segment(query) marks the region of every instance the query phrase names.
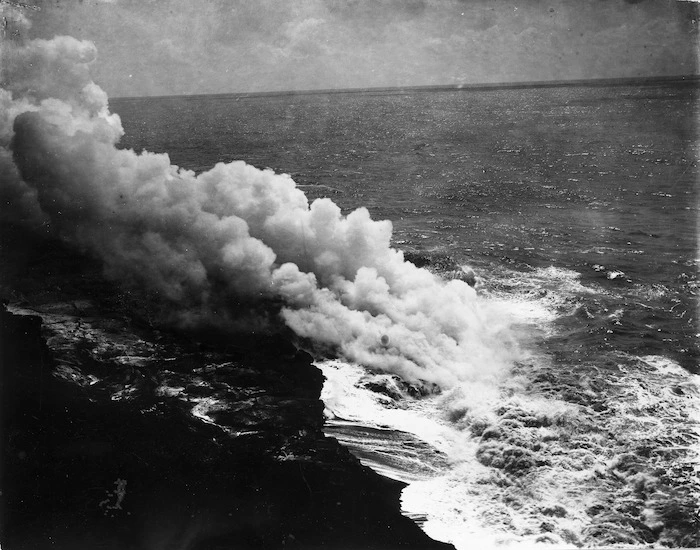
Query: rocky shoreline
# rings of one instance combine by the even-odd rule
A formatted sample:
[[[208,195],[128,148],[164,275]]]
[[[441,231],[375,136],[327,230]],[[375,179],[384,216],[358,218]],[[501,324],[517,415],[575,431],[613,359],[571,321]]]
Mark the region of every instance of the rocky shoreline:
[[[348,548],[450,548],[429,538],[410,520],[400,514],[399,499],[403,484],[382,477],[363,465],[334,439],[323,435],[323,404],[319,399],[323,378],[309,355],[293,346],[283,335],[257,336],[235,341],[158,330],[124,306],[123,294],[101,278],[99,266],[60,244],[27,234],[14,227],[2,230],[2,293],[8,307],[0,312],[2,383],[2,549],[111,549]]]

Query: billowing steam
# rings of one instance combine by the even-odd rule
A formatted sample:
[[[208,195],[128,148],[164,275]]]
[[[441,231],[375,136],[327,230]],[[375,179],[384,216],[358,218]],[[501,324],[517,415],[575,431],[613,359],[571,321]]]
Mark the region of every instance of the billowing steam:
[[[90,80],[89,65],[97,56],[93,44],[67,37],[3,46],[0,131],[3,213],[46,224],[68,241],[101,257],[109,277],[148,288],[188,321],[229,322],[232,302],[272,299],[284,303],[281,314],[288,326],[300,336],[336,350],[340,356],[373,368],[399,373],[410,380],[427,380],[447,387],[461,380],[472,380],[506,362],[501,331],[506,323],[487,312],[471,287],[462,281],[445,281],[403,260],[403,254],[390,246],[391,222],[372,220],[364,207],[344,216],[330,199],[315,200],[311,205],[289,176],[259,170],[242,162],[220,164],[199,175],[172,165],[167,155],[120,149],[115,147],[123,133],[119,117],[108,110],[106,94]]]

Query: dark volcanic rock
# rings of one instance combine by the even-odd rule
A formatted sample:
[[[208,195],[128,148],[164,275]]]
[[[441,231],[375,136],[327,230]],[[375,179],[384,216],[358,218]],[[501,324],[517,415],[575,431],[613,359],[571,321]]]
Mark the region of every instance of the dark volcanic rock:
[[[11,312],[0,311],[2,413],[1,542],[3,550],[40,549],[132,549],[327,548],[443,548],[399,512],[400,483],[385,479],[364,466],[334,439],[323,436],[323,405],[319,398],[323,379],[308,355],[297,350],[282,337],[259,339],[246,348],[199,344],[176,335],[151,330],[111,311],[108,315],[89,295],[81,302],[79,289],[71,289],[70,302],[60,302],[55,285],[49,297],[33,302],[34,292],[23,305],[33,304],[38,316],[14,304]],[[88,285],[102,285],[88,276]]]

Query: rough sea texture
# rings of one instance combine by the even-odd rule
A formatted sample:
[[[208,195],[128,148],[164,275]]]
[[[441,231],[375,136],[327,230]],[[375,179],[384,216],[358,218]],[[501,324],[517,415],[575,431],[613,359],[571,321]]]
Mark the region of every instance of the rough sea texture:
[[[296,95],[224,96],[111,100],[110,108],[121,116],[126,133],[121,147],[169,153],[172,163],[199,173],[219,162],[238,160],[290,174],[310,198],[329,197],[346,212],[365,205],[374,219],[390,219],[394,225],[393,243],[410,260],[450,279],[472,268],[480,295],[510,310],[523,353],[506,377],[473,391],[484,395],[481,403],[463,387],[428,397],[401,380],[338,361],[321,364],[326,377],[327,430],[382,473],[413,483],[404,493],[404,508],[432,536],[465,548],[474,542],[600,546],[620,545],[699,546],[698,413],[698,365],[700,358],[698,315],[698,88],[670,83],[651,86],[575,87],[485,90],[419,90]]]
[[[393,221],[395,245],[405,250],[444,254],[480,270],[479,274],[490,282],[503,284],[510,276],[552,266],[580,273],[582,283],[600,290],[587,307],[602,299],[601,306],[625,311],[615,343],[601,346],[669,354],[689,367],[698,362],[695,309],[698,203],[697,131],[698,89],[688,86],[565,87],[479,91],[427,91],[243,97],[222,96],[111,101],[112,109],[121,116],[127,132],[122,146],[168,153],[174,164],[200,172],[217,163],[241,159],[253,165],[291,174],[311,199],[327,195],[347,211],[365,205],[374,218]]]

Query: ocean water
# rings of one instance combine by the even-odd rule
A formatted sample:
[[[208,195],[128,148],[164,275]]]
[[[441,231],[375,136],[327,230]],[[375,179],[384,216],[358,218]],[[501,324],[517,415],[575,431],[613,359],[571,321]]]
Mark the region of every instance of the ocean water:
[[[616,546],[700,546],[699,396],[700,328],[698,321],[698,89],[685,83],[648,86],[572,87],[483,90],[405,90],[318,94],[122,99],[109,102],[126,129],[120,147],[168,153],[173,164],[198,172],[235,159],[289,174],[310,199],[329,197],[346,213],[364,205],[375,219],[389,219],[393,225],[392,244],[416,264],[447,278],[471,280],[484,304],[505,311],[521,352],[505,374],[434,392],[339,359],[318,362],[326,377],[327,433],[341,440],[363,461],[385,475],[406,481],[402,506],[432,536],[464,548],[493,545]]]

